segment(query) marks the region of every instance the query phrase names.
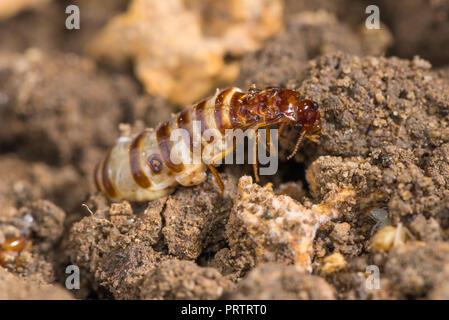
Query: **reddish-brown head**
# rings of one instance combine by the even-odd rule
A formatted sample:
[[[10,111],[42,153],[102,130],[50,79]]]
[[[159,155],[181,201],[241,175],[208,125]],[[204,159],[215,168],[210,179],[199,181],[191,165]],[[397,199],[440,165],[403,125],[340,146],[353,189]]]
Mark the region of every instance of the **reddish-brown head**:
[[[284,90],[280,93],[281,101],[279,108],[283,118],[282,121],[293,126],[300,131],[305,133],[305,135],[312,135],[321,129],[321,119],[318,104],[311,100],[302,100],[300,97],[298,92],[290,90]]]
[[[289,159],[295,155],[303,138],[307,137],[312,140],[316,141],[316,134],[321,131],[321,118],[317,102],[306,99],[301,99],[298,92],[290,90],[282,90],[279,94],[280,99],[279,110],[282,116],[281,121],[296,128],[300,133],[293,152],[286,158]]]

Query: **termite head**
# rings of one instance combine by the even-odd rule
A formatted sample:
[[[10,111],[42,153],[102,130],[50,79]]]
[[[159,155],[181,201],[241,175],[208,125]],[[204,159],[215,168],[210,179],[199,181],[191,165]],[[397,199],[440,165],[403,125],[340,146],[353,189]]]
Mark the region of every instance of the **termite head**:
[[[279,110],[282,116],[281,122],[283,122],[294,127],[302,132],[304,131],[306,136],[316,134],[321,128],[321,119],[318,105],[316,102],[306,99],[301,99],[298,92],[291,90],[282,90],[279,95],[280,101]]]
[[[301,132],[304,132],[306,136],[317,134],[321,129],[321,119],[320,112],[318,108],[318,104],[314,101],[306,99],[305,100],[301,99],[298,92],[291,90],[283,90],[280,94],[281,102],[279,109],[282,115],[281,121],[296,128]]]
[[[317,134],[321,129],[321,118],[317,103],[311,100],[300,100],[297,109],[291,124],[298,130],[301,132],[304,130],[306,136],[313,135]]]
[[[296,91],[288,90],[284,90],[280,93],[281,101],[280,107],[279,109],[282,115],[281,122],[292,126],[301,132],[292,154],[286,158],[290,159],[296,152],[304,136],[314,141],[317,141],[317,137],[321,130],[321,118],[319,109],[317,103],[311,100],[305,99],[300,99],[300,95]]]

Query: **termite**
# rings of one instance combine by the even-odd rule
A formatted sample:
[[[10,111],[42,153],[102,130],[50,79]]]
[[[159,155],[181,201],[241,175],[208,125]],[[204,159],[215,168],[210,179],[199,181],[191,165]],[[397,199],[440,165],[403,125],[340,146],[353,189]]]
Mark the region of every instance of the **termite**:
[[[212,173],[223,195],[224,186],[215,167],[219,161],[234,150],[234,148],[218,149],[219,153],[212,155],[213,161],[194,163],[173,162],[173,154],[179,159],[185,159],[185,155],[191,155],[194,148],[193,124],[194,119],[199,122],[201,135],[208,129],[214,129],[224,136],[226,131],[238,129],[245,130],[249,129],[258,130],[279,124],[278,137],[285,125],[291,125],[299,131],[299,137],[293,151],[286,159],[292,158],[296,153],[304,137],[316,142],[321,128],[321,119],[317,102],[302,98],[297,91],[273,87],[260,90],[253,87],[246,93],[235,86],[221,91],[217,91],[215,95],[187,108],[172,119],[161,124],[155,130],[147,129],[133,137],[120,137],[116,144],[97,165],[94,171],[94,181],[98,190],[103,192],[109,199],[124,199],[132,201],[147,201],[156,199],[171,193],[176,185],[189,186],[200,184],[206,179],[207,167]],[[174,144],[169,137],[174,129],[185,129],[189,134],[182,145],[174,152]],[[218,139],[201,139],[201,147],[216,143]],[[258,181],[257,160],[253,168]]]
[[[5,266],[14,261],[19,254],[24,251],[29,251],[31,248],[31,241],[25,237],[21,236],[19,237],[13,237],[6,240],[4,244],[0,248],[0,265]]]

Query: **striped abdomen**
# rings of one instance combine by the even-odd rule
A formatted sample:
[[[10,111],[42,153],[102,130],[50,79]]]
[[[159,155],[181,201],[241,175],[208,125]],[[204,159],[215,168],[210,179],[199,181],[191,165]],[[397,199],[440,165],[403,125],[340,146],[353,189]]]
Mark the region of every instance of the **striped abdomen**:
[[[245,102],[249,95],[243,93],[237,88],[233,87],[216,93],[214,96],[188,108],[169,121],[161,124],[156,130],[148,129],[132,138],[121,137],[95,169],[94,178],[97,188],[113,199],[125,199],[137,201],[153,200],[171,193],[177,184],[188,186],[199,184],[205,180],[207,166],[201,161],[197,161],[193,156],[198,149],[217,142],[212,139],[205,141],[201,138],[207,129],[215,129],[223,136],[226,129],[231,129],[239,127],[252,121],[257,121],[257,117],[247,111]],[[188,134],[176,142],[170,141],[170,136],[175,129],[183,129]],[[233,150],[219,150],[214,154],[210,154],[211,158],[218,159]],[[193,158],[193,163],[188,160]]]

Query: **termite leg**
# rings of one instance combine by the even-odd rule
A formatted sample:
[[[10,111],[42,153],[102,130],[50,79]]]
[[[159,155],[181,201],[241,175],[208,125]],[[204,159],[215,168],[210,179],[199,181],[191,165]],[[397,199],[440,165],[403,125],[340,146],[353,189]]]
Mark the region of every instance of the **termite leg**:
[[[263,146],[265,154],[270,151],[271,142],[269,132],[270,129],[268,128],[263,129],[265,130],[265,146]]]
[[[255,160],[253,164],[253,169],[256,182],[259,182],[258,167],[258,141],[259,133],[260,132],[256,131],[255,142],[253,150],[253,160]]]
[[[319,143],[319,138],[321,137],[317,134],[313,135],[306,136],[306,138],[316,143]]]
[[[265,128],[265,135],[266,139],[265,150],[265,154],[268,154],[269,156],[274,156],[274,153],[273,155],[270,153],[274,150],[276,153],[277,151],[274,146],[271,137],[270,130],[267,126],[267,128]]]
[[[278,139],[280,138],[281,134],[282,131],[285,126],[285,122],[282,122],[278,130]]]
[[[281,133],[285,127],[285,123],[283,122],[282,122],[278,130],[278,141],[286,141],[286,138],[281,137]]]
[[[219,197],[221,198],[223,197],[224,189],[224,185],[220,177],[218,172],[214,166],[212,165],[208,165],[208,167],[214,176],[215,180],[216,181],[218,185],[220,190],[220,194]]]

